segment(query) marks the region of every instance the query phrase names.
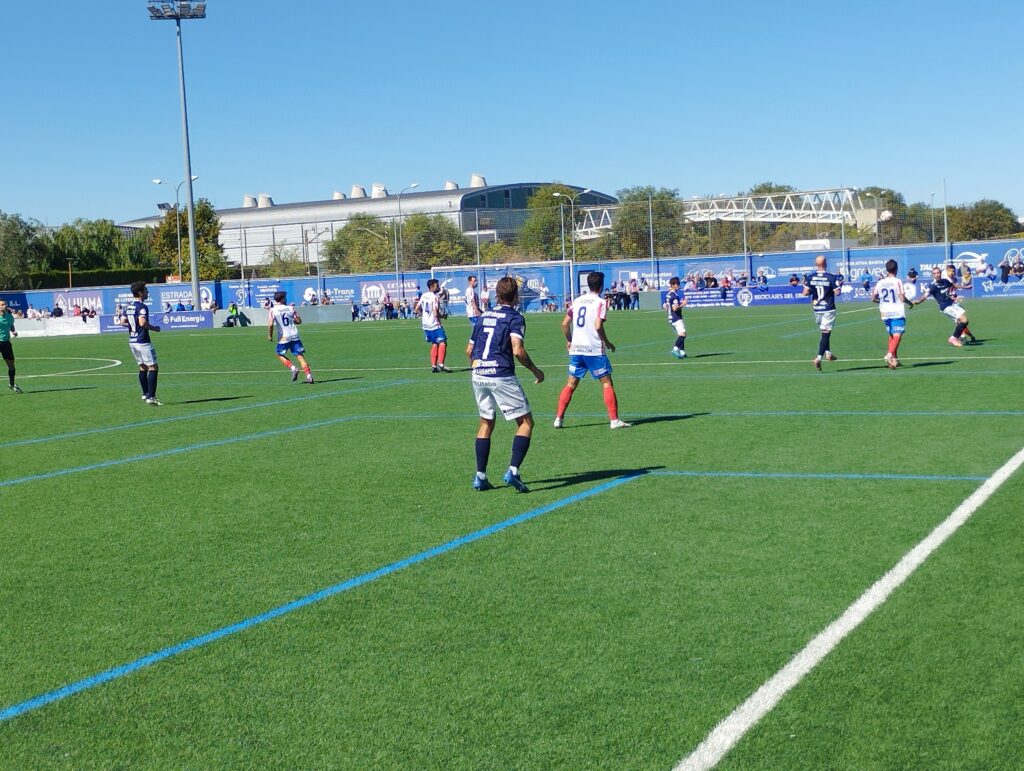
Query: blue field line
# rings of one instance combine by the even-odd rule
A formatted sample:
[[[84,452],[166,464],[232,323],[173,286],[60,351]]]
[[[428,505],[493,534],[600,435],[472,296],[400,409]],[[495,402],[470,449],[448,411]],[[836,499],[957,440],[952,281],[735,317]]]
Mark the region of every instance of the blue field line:
[[[716,477],[766,479],[809,479],[832,480],[886,480],[909,481],[985,481],[989,477],[974,475],[943,475],[888,473],[842,473],[820,472],[772,472],[738,471],[678,470],[658,470],[650,472],[652,475],[661,476],[694,477],[702,478]]]
[[[820,330],[817,326],[811,325],[810,328],[779,336],[779,339],[787,339],[807,335],[807,336],[819,334]],[[881,327],[881,320],[876,318],[867,319],[845,323],[838,325],[840,331],[856,325],[870,323],[878,323]]]
[[[600,494],[644,476],[646,472],[640,471],[618,477],[588,489],[459,537],[442,544],[305,596],[243,620],[157,651],[0,710],[0,722],[6,721],[99,685],[127,676],[141,669],[240,632],[371,582],[492,535],[555,510]]]
[[[146,427],[197,418],[227,414],[261,408],[374,390],[411,383],[411,380],[399,380],[365,387],[338,390],[272,401],[244,405],[141,421],[125,424],[88,429],[40,437],[4,442],[5,447],[23,446],[117,431]]]

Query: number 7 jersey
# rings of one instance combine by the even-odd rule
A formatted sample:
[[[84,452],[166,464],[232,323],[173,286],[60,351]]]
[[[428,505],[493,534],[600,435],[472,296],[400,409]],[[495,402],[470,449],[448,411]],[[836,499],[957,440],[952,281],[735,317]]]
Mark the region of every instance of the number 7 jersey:
[[[474,326],[470,339],[473,345],[471,357],[473,374],[477,376],[494,377],[514,377],[515,371],[512,338],[517,337],[521,340],[525,337],[525,318],[516,310],[506,306],[499,306],[495,309],[482,313],[480,322]]]
[[[572,336],[569,351],[569,355],[599,356],[605,354],[603,342],[598,334],[595,321],[599,318],[603,321],[607,318],[607,303],[600,295],[590,292],[581,295],[574,300],[567,314],[571,322]]]

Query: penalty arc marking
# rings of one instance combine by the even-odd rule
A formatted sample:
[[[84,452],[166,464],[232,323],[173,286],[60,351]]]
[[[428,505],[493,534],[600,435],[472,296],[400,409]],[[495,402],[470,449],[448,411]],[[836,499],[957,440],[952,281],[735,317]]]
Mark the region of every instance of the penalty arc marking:
[[[116,367],[121,366],[123,361],[116,359],[89,357],[19,357],[18,361],[80,361],[107,362],[100,366],[50,373],[21,375],[18,379],[23,379],[53,377],[89,373]]]

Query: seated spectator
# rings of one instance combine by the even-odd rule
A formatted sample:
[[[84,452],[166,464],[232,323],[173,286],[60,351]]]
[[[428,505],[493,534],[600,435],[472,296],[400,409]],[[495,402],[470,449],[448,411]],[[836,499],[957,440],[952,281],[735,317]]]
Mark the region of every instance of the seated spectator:
[[[194,304],[190,301],[185,304],[185,310],[189,312],[193,311],[194,309]]]
[[[1020,280],[1020,281],[1024,281],[1024,259],[1018,257],[1013,264],[1012,269],[1012,274]]]
[[[183,302],[179,300],[175,306],[173,311],[179,312],[183,312],[186,310],[185,306]]]
[[[967,287],[971,286],[972,280],[972,272],[966,261],[962,261],[960,267],[960,286]]]
[[[52,317],[60,318],[64,316],[64,309],[58,305],[53,308]]]
[[[789,281],[789,286],[800,286],[801,284],[800,278],[795,274],[791,274]]]
[[[860,279],[864,290],[870,290],[871,287],[872,275],[866,268],[862,272]]]
[[[333,301],[328,293],[325,291],[322,297],[321,301],[321,305],[332,305]]]
[[[720,286],[716,276],[709,270],[704,277],[705,284],[705,288],[710,289],[716,289]]]
[[[1012,270],[1011,264],[1008,258],[1005,256],[998,266],[1000,274],[1000,282],[1004,284],[1007,283]]]
[[[758,288],[762,291],[766,291],[768,287],[768,278],[763,269],[758,269],[756,276],[756,283]]]
[[[81,316],[81,307],[76,302],[72,309],[72,315],[76,317]]]

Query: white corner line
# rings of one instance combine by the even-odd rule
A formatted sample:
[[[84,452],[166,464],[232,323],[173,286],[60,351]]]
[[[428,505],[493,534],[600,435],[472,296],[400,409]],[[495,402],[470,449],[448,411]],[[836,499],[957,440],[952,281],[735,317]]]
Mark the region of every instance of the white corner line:
[[[714,728],[697,748],[675,766],[675,771],[692,771],[712,768],[766,715],[777,705],[784,695],[794,687],[914,573],[916,569],[966,522],[1010,476],[1024,464],[1024,449],[1021,449],[990,477],[926,537],[902,557],[900,561],[866,591],[839,617],[813,639],[787,664]]]

